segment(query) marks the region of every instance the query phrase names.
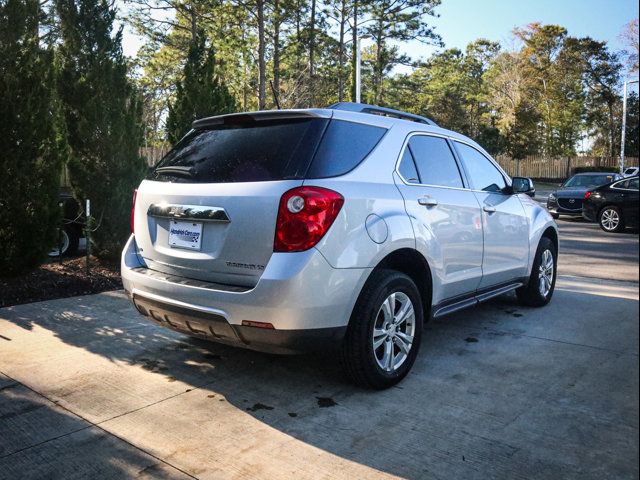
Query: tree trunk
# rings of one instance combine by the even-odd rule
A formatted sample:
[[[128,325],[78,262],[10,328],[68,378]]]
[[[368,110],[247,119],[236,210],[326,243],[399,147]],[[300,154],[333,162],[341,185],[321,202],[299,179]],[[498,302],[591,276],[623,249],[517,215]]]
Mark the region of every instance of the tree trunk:
[[[274,37],[273,66],[273,85],[275,93],[274,95],[278,95],[280,90],[280,31],[281,17],[279,5],[279,0],[274,0]]]
[[[314,79],[315,73],[314,69],[315,57],[314,59],[315,51],[315,26],[316,4],[316,0],[312,0],[311,7],[310,25],[309,46],[309,107],[314,106],[314,94],[315,84]]]
[[[374,97],[376,105],[382,103],[382,84],[383,62],[382,58],[384,45],[383,34],[384,36],[384,23],[383,12],[387,9],[383,9],[377,22],[376,41],[376,58],[374,76]]]
[[[194,5],[192,2],[190,5],[190,22],[191,38],[192,44],[196,42],[198,25],[197,24],[197,16]]]
[[[301,11],[300,0],[298,0],[296,4],[295,22],[296,36],[296,72],[301,72],[301,43],[302,45],[301,36]]]
[[[359,8],[358,0],[353,0],[353,15],[352,38],[352,61],[351,84],[351,98],[352,102],[356,102],[356,70],[357,68],[356,63],[357,59],[358,27],[358,6]]]
[[[346,0],[342,0],[341,6],[340,19],[339,44],[338,61],[338,101],[342,102],[344,98],[344,43],[345,33],[346,11]]]
[[[256,0],[258,31],[258,57],[259,75],[258,98],[258,107],[260,111],[266,108],[266,71],[265,48],[264,8],[264,0]]]

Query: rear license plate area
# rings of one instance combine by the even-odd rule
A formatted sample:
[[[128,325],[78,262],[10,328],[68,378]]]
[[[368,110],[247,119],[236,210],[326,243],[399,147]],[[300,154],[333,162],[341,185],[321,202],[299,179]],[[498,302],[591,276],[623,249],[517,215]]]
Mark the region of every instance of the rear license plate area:
[[[192,250],[200,250],[201,248],[203,223],[197,222],[171,220],[169,228],[169,246],[173,248],[180,248]]]

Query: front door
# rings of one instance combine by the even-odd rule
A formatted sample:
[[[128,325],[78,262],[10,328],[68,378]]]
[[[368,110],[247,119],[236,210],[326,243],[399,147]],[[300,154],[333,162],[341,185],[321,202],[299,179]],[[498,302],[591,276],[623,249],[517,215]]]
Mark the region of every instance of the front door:
[[[480,151],[466,144],[455,142],[455,147],[459,155],[482,211],[482,222],[484,235],[483,274],[480,289],[491,287],[521,279],[526,276],[529,259],[529,221],[523,206],[517,195],[508,194],[506,179],[497,167]]]

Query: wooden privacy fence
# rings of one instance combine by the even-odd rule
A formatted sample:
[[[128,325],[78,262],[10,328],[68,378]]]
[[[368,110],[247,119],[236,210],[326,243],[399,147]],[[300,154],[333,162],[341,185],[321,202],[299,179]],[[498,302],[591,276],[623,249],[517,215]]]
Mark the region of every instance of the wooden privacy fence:
[[[609,169],[618,167],[619,157],[597,157],[583,156],[556,158],[552,158],[541,156],[529,156],[521,160],[517,160],[503,156],[496,157],[497,161],[508,174],[512,176],[522,176],[536,179],[557,180],[563,180],[570,176],[576,169],[581,167],[604,168]],[[638,157],[625,157],[625,165],[630,166],[638,166]]]

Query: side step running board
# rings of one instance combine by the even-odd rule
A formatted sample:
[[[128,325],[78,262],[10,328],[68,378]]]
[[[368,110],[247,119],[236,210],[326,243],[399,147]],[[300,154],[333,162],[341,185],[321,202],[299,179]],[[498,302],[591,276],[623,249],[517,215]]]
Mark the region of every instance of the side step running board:
[[[434,307],[432,318],[438,318],[463,309],[471,307],[495,297],[507,293],[524,285],[524,282],[515,282],[517,283],[508,284],[482,292],[480,292],[470,297],[464,298],[454,302]]]

